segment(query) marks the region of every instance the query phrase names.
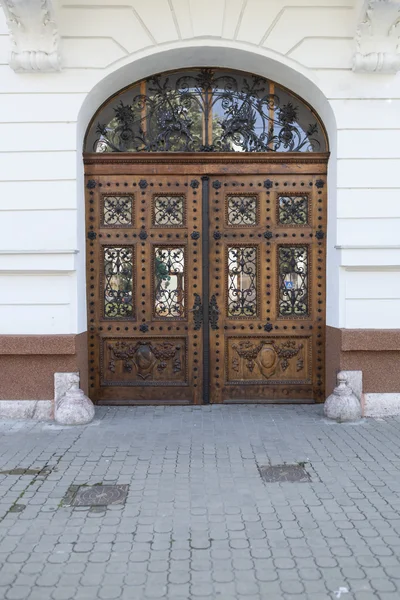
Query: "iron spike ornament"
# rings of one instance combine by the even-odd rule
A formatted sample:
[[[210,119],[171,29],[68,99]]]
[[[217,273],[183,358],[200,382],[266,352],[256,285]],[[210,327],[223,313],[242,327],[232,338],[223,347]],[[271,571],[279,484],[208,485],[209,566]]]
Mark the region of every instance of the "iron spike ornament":
[[[187,72],[175,72],[154,76],[132,87],[107,103],[99,113],[99,122],[90,130],[88,139],[95,143],[88,150],[98,152],[304,152],[326,151],[326,144],[321,125],[309,107],[291,93],[258,76],[239,72],[204,69],[194,69]],[[146,93],[138,93],[144,89]]]

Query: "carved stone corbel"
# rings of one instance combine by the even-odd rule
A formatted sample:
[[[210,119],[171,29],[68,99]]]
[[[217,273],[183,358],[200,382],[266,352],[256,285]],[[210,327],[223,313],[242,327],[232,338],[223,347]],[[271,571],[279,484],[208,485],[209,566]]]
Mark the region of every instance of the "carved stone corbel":
[[[400,70],[400,50],[399,46],[400,28],[400,0],[364,0],[357,25],[355,40],[356,44],[356,50],[353,61],[353,71],[360,72],[381,73],[385,74],[394,73]]]
[[[21,72],[38,72],[59,71],[61,67],[59,48],[59,37],[52,0],[0,0],[7,19],[12,44],[10,62],[11,69]]]

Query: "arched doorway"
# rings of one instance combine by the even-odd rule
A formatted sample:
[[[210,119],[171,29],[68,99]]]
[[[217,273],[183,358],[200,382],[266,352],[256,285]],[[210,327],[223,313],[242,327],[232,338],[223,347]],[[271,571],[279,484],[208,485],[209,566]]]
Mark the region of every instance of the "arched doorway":
[[[204,68],[163,74],[138,82],[109,99],[98,111],[88,129],[85,144],[85,165],[87,208],[87,249],[89,329],[90,393],[93,400],[105,404],[236,402],[311,402],[324,400],[326,173],[328,155],[326,137],[320,119],[306,103],[279,85],[249,73]]]

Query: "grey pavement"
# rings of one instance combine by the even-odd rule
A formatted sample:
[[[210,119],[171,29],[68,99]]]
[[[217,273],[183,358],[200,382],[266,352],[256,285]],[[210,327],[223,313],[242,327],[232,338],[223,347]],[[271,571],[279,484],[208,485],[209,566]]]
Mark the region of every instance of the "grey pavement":
[[[175,407],[97,408],[95,421],[88,426],[67,428],[51,423],[4,421],[0,423],[0,599],[11,600],[145,600],[158,598],[172,600],[331,600],[400,600],[400,419],[366,420],[358,424],[339,424],[324,420],[321,406],[218,406],[210,407]],[[71,486],[86,486],[96,484],[122,484],[130,486],[125,505],[78,507],[70,506]],[[267,483],[259,476],[262,466],[287,464],[304,467],[310,478],[299,482]]]

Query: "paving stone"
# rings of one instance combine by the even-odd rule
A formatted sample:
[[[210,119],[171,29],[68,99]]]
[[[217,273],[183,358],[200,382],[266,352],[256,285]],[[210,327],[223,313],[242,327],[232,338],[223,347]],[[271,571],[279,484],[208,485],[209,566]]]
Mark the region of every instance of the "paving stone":
[[[340,586],[347,586],[346,600],[397,600],[400,596],[400,417],[378,421],[367,419],[355,427],[324,422],[320,406],[263,407],[259,406],[179,407],[96,408],[101,423],[99,428],[62,429],[55,432],[39,423],[22,424],[17,434],[9,435],[8,423],[0,423],[0,463],[7,469],[45,468],[47,464],[58,469],[29,485],[33,477],[0,476],[0,503],[7,510],[23,491],[27,506],[22,513],[8,514],[0,524],[0,586],[0,598],[21,597],[30,600],[108,600],[145,600],[149,598],[200,600],[219,598],[226,600],[332,600]],[[71,485],[92,485],[103,482],[130,486],[125,505],[91,510],[57,506]],[[263,484],[256,465],[294,465],[303,460],[310,465],[311,482]],[[21,453],[20,435],[25,436]]]

